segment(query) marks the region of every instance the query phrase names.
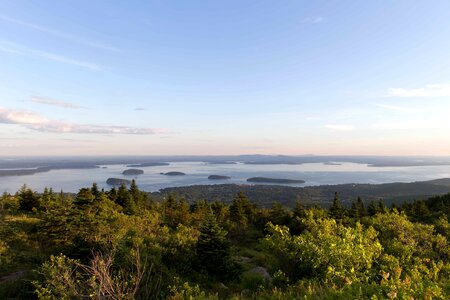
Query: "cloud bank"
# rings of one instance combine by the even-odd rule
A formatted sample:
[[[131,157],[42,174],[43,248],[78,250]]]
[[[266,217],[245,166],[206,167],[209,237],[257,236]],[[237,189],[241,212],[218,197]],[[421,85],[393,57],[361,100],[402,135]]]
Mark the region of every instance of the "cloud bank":
[[[43,132],[58,133],[75,133],[98,134],[128,134],[147,135],[164,133],[168,132],[164,129],[158,128],[140,128],[120,126],[109,126],[95,125],[71,123],[60,121],[52,120],[30,111],[6,109],[0,107],[0,123],[7,124],[17,124],[29,129]]]

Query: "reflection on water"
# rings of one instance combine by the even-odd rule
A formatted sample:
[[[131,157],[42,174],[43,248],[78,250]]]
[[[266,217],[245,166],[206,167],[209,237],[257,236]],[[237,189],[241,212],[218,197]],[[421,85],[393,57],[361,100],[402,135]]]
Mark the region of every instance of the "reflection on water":
[[[21,185],[25,184],[40,192],[46,187],[53,187],[54,191],[77,192],[80,188],[89,186],[95,181],[101,188],[110,189],[106,182],[107,178],[112,177],[131,179],[136,178],[139,188],[148,191],[156,191],[162,188],[168,187],[192,185],[232,183],[242,184],[246,183],[246,179],[252,177],[264,177],[305,180],[306,184],[289,184],[289,186],[297,186],[350,183],[369,183],[373,184],[393,182],[402,182],[423,181],[440,178],[450,177],[450,166],[391,167],[370,167],[364,164],[346,163],[335,165],[316,163],[297,165],[262,165],[230,164],[208,164],[200,162],[176,162],[166,166],[140,167],[144,171],[144,175],[132,176],[125,176],[120,173],[128,167],[124,165],[108,165],[103,168],[92,169],[54,170],[47,172],[24,176],[0,177],[0,191],[15,192]],[[207,180],[208,175],[220,175],[231,176],[230,180]],[[173,171],[185,172],[186,176],[167,176],[159,174]]]

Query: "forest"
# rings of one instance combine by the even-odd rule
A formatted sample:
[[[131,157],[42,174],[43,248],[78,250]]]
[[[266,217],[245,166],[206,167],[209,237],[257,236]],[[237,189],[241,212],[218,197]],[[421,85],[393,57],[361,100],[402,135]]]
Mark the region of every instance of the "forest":
[[[242,192],[238,192],[227,202],[199,198],[186,200],[178,195],[168,194],[161,198],[153,198],[150,194],[140,190],[134,180],[129,187],[123,186],[105,191],[98,188],[96,184],[79,190],[77,194],[55,192],[50,188],[39,194],[25,185],[14,194],[4,193],[0,198],[0,299],[450,299],[450,194],[442,195],[387,205],[382,201],[369,200],[358,197],[342,199],[337,191],[330,200],[328,207],[310,206],[297,199],[294,208],[289,208],[276,201],[269,207],[259,206]]]

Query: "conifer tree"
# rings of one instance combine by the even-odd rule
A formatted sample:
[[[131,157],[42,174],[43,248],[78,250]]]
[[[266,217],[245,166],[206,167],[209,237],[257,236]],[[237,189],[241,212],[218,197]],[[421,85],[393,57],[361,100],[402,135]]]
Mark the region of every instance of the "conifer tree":
[[[253,215],[253,210],[249,201],[247,197],[241,192],[234,198],[232,205],[230,207],[230,219],[235,223],[236,223],[239,228],[246,228],[249,223],[252,219]]]
[[[330,208],[330,213],[333,218],[338,219],[342,218],[343,216],[343,209],[340,203],[340,199],[338,194],[336,191],[335,193],[332,206]]]
[[[352,203],[352,206],[350,212],[351,216],[355,218],[360,218],[365,215],[365,209],[364,204],[361,198],[359,196],[356,201]]]
[[[232,279],[235,275],[235,268],[230,257],[230,247],[226,237],[228,233],[218,225],[215,217],[211,210],[210,211],[204,223],[200,230],[200,235],[198,240],[196,249],[197,257],[197,268],[220,280],[227,280]]]
[[[39,198],[34,191],[33,191],[25,185],[23,185],[16,195],[19,201],[19,209],[21,210],[28,211],[32,211],[34,207],[36,209],[40,208]]]
[[[378,213],[378,208],[375,202],[375,201],[372,200],[369,205],[367,211],[367,212],[369,216],[373,216]]]

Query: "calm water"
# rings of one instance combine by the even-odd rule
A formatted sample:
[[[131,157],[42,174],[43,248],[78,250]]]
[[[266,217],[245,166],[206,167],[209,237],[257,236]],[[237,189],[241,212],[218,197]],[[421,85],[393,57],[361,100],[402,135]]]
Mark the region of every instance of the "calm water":
[[[199,162],[175,162],[168,166],[146,167],[138,168],[144,170],[144,174],[136,176],[125,176],[120,173],[128,167],[124,165],[106,165],[105,168],[73,170],[53,170],[48,172],[25,176],[0,177],[0,191],[15,192],[21,185],[26,184],[35,190],[40,192],[46,187],[52,187],[55,191],[76,192],[81,188],[90,186],[95,181],[101,188],[110,189],[106,182],[107,178],[111,177],[131,179],[136,178],[139,188],[148,191],[156,191],[162,188],[169,187],[203,184],[246,183],[246,179],[252,177],[267,177],[306,180],[305,184],[290,184],[290,186],[298,186],[351,183],[370,183],[375,184],[379,183],[424,181],[433,179],[450,177],[450,166],[393,167],[370,167],[364,164],[344,163],[340,165],[325,165],[321,163],[316,163],[297,165],[259,165],[231,164],[210,164]],[[230,180],[208,180],[207,177],[212,174],[231,176]],[[186,176],[166,176],[159,173],[176,171],[185,172]]]

